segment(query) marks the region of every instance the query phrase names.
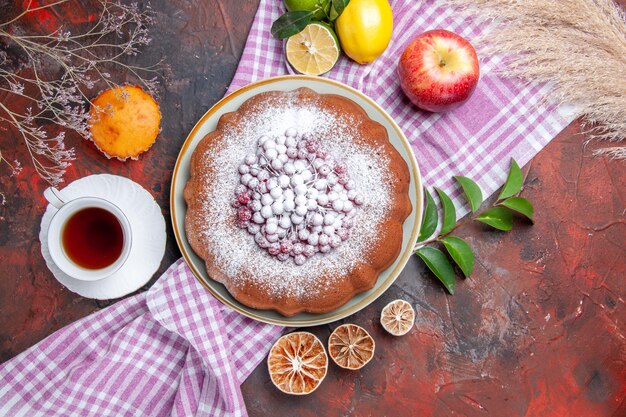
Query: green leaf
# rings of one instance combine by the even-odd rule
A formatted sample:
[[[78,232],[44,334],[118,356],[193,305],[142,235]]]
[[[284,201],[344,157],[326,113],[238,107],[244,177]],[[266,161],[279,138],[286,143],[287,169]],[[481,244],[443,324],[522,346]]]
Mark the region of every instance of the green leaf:
[[[497,200],[501,200],[515,195],[520,192],[521,188],[523,184],[523,175],[521,170],[519,166],[515,160],[511,158],[511,166],[508,174],[507,179]]]
[[[534,224],[534,209],[530,201],[524,198],[520,197],[511,197],[501,202],[500,204],[516,212],[521,214],[529,219]]]
[[[416,254],[424,261],[426,265],[444,285],[450,294],[454,294],[455,284],[455,273],[452,265],[443,252],[435,248],[424,246],[417,250]]]
[[[329,18],[332,21],[336,20],[343,12],[345,8],[348,4],[350,0],[332,0],[330,14]]]
[[[442,218],[442,228],[440,234],[444,234],[450,232],[454,227],[456,223],[456,212],[455,207],[452,201],[446,193],[439,188],[435,188],[438,194],[441,201],[443,211]]]
[[[462,176],[454,176],[454,178],[461,186],[464,192],[465,196],[469,203],[473,213],[479,208],[483,201],[482,193],[480,187],[472,180],[466,177]]]
[[[512,213],[507,209],[503,207],[494,207],[480,214],[476,219],[477,220],[489,225],[499,230],[508,231],[512,229]]]
[[[271,28],[271,34],[275,37],[281,39],[287,38],[301,32],[311,21],[316,11],[292,11],[284,14],[274,21]]]
[[[437,209],[434,201],[431,195],[426,188],[424,188],[425,196],[425,208],[419,235],[418,236],[418,243],[430,237],[434,232],[437,226],[438,222],[438,218]]]
[[[444,245],[447,251],[452,258],[462,271],[465,277],[469,277],[473,271],[474,265],[474,254],[469,244],[459,237],[453,236],[446,236],[440,240]]]

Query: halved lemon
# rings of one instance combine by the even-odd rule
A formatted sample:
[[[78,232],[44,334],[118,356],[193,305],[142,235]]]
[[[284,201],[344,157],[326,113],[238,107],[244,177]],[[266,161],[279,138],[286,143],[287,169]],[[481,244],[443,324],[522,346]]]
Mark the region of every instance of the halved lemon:
[[[374,356],[375,346],[374,340],[364,328],[354,324],[345,324],[338,327],[331,333],[328,343],[329,355],[337,365],[343,368],[353,370],[359,369],[366,365]]]
[[[381,312],[381,324],[386,331],[395,336],[402,336],[409,332],[413,326],[415,318],[415,312],[411,304],[404,300],[399,299],[391,302],[384,307]]]
[[[322,23],[311,23],[305,27],[302,31],[288,39],[285,46],[286,56],[287,60],[294,70],[300,73],[308,75],[320,75],[329,71],[333,68],[340,56],[340,49],[338,40],[332,29],[328,26]]]
[[[322,342],[313,334],[306,332],[295,332],[283,336],[277,340],[271,349],[267,360],[269,373],[273,384],[282,392],[294,395],[305,395],[315,391],[326,376],[328,365],[328,358]]]

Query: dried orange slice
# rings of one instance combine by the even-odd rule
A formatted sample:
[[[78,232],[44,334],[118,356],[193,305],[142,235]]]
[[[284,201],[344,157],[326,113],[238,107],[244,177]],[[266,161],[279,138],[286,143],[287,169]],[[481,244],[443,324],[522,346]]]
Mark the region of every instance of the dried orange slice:
[[[415,318],[415,312],[411,304],[404,300],[399,299],[391,302],[384,307],[381,312],[381,324],[386,331],[395,336],[402,336],[409,332],[413,326]]]
[[[375,344],[374,340],[364,328],[354,324],[345,324],[336,328],[331,334],[328,341],[329,355],[337,365],[343,368],[354,370],[359,369],[366,365],[373,357],[375,349]]]
[[[89,127],[92,139],[100,151],[104,153],[108,158],[115,157],[121,160],[129,158],[136,159],[142,153],[149,149],[156,139],[160,129],[161,116],[158,104],[150,95],[137,86],[124,86],[119,88],[110,89],[103,92],[92,102]]]
[[[307,332],[295,332],[283,336],[277,340],[271,349],[267,360],[269,373],[273,384],[284,393],[295,395],[306,395],[316,390],[327,374],[328,358],[322,343],[315,335]]]

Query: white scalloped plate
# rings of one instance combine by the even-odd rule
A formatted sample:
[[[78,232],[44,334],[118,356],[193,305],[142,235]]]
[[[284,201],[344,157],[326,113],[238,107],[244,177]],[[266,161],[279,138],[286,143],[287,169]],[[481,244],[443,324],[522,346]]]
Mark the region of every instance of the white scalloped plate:
[[[131,225],[133,243],[127,261],[116,273],[106,278],[95,281],[85,281],[77,280],[62,272],[52,260],[48,251],[47,232],[51,220],[57,209],[49,204],[42,218],[40,231],[41,251],[47,265],[57,280],[71,291],[84,297],[103,300],[118,298],[134,292],[146,284],[157,270],[165,252],[166,239],[165,222],[160,208],[148,191],[136,183],[124,177],[107,174],[97,174],[78,179],[61,190],[69,198],[88,196],[99,197],[110,201],[119,207],[126,215]]]
[[[173,226],[178,245],[184,258],[198,280],[219,300],[244,315],[263,322],[293,327],[300,327],[326,324],[355,313],[368,305],[381,295],[396,279],[412,254],[421,223],[423,198],[420,172],[410,144],[399,127],[387,113],[373,100],[359,91],[339,82],[326,78],[298,75],[274,77],[255,82],[244,87],[225,97],[212,107],[197,123],[188,136],[180,151],[173,173],[170,200],[170,206]],[[403,240],[401,253],[392,265],[380,274],[373,288],[368,291],[358,294],[345,304],[334,311],[322,314],[301,313],[292,317],[285,317],[273,311],[253,309],[240,303],[232,297],[225,287],[208,276],[203,260],[194,253],[186,238],[184,225],[186,209],[183,193],[184,187],[189,178],[191,156],[195,148],[204,136],[215,129],[219,118],[225,113],[237,110],[244,101],[260,93],[268,91],[289,91],[305,86],[321,94],[337,94],[351,99],[363,108],[372,119],[382,124],[387,130],[390,142],[403,157],[409,168],[411,180],[409,195],[413,208],[412,212],[403,224]]]

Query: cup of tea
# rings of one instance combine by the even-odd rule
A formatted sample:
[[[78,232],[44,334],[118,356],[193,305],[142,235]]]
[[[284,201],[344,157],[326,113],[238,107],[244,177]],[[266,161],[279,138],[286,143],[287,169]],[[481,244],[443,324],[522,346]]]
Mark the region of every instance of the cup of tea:
[[[55,264],[66,274],[76,279],[86,281],[93,281],[105,278],[119,270],[126,261],[130,252],[132,240],[130,223],[122,210],[110,201],[96,197],[82,197],[70,199],[53,186],[45,190],[44,195],[48,202],[58,209],[51,220],[47,235],[49,253]]]

